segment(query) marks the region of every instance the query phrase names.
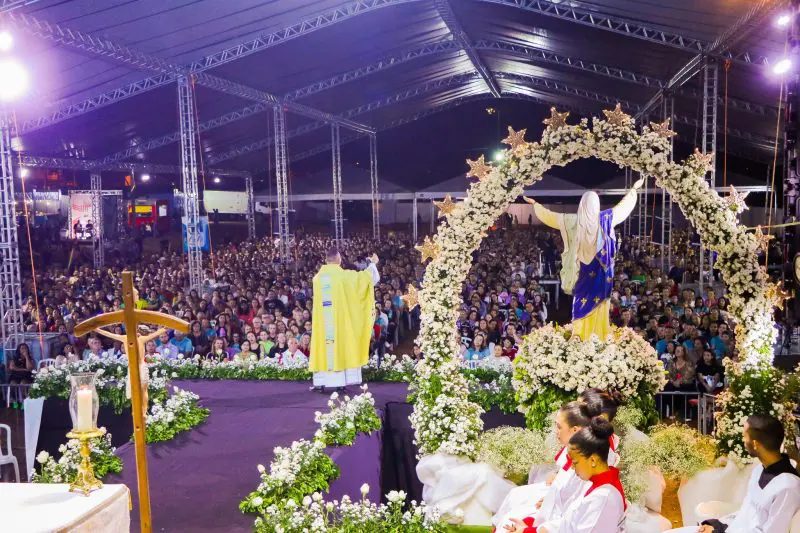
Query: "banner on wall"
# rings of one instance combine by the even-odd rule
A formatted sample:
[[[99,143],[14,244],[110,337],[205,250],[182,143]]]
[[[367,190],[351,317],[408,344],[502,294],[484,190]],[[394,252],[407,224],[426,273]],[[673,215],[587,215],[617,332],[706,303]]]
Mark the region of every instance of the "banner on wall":
[[[88,193],[70,193],[69,198],[69,224],[68,231],[71,238],[81,240],[90,240],[93,236],[95,230],[96,224],[92,217],[92,195]]]
[[[208,217],[204,216],[199,218],[198,231],[196,237],[196,241],[193,245],[200,248],[202,251],[207,252],[210,250],[209,229],[208,224]],[[183,252],[188,252],[189,244],[187,240],[187,217],[182,217]]]
[[[223,191],[217,190],[206,190],[204,193],[204,206],[207,213],[211,213],[217,211],[222,214],[246,214],[248,207],[248,198],[246,192]]]

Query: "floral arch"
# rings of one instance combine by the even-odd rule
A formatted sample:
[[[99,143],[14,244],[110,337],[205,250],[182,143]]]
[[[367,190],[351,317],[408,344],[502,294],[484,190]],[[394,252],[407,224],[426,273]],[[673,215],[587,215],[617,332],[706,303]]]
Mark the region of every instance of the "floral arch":
[[[728,196],[723,198],[710,188],[704,177],[712,162],[712,156],[697,152],[681,164],[670,160],[670,138],[676,134],[669,129],[669,122],[648,124],[639,134],[634,128],[634,120],[617,105],[613,111],[604,110],[605,119],[583,120],[577,125],[566,124],[568,113],[560,113],[553,108],[540,142],[525,142],[525,130],[516,132],[509,128],[509,136],[503,141],[511,147],[500,165],[487,164],[484,158],[470,162],[469,176],[477,177],[463,202],[453,203],[450,198],[438,204],[445,219],[439,226],[437,235],[418,246],[424,262],[429,258],[422,290],[411,289],[408,299],[420,302],[422,316],[419,343],[426,358],[417,367],[414,380],[415,410],[411,420],[416,432],[416,441],[421,455],[436,453],[474,457],[476,440],[482,428],[481,408],[468,400],[466,382],[453,355],[457,353],[458,341],[454,335],[459,306],[461,282],[469,272],[471,254],[477,250],[488,229],[509,205],[553,166],[563,166],[580,158],[595,157],[655,178],[657,184],[669,192],[689,221],[693,224],[707,247],[718,254],[717,265],[728,287],[729,310],[736,323],[736,339],[742,362],[738,370],[770,365],[775,335],[772,318],[773,305],[782,304],[783,295],[779,286],[769,285],[765,268],[758,264],[758,253],[771,238],[758,230],[754,234],[738,223],[737,215],[746,208],[743,196],[732,187]],[[739,427],[738,416],[727,424],[721,423],[718,430],[733,436]]]

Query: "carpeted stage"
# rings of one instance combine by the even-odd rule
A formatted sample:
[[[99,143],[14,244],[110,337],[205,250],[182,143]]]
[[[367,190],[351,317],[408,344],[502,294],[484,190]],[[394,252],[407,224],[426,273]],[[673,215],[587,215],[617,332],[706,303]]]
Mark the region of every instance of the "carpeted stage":
[[[216,532],[243,533],[252,531],[253,516],[240,513],[237,505],[260,481],[256,467],[259,463],[268,466],[275,446],[285,446],[300,438],[311,439],[318,425],[314,422],[314,411],[326,411],[328,396],[308,391],[308,382],[262,381],[174,381],[175,386],[198,393],[201,405],[210,409],[211,413],[206,423],[167,442],[148,446],[153,530],[165,532]],[[344,493],[358,498],[361,483],[369,482],[371,498],[393,489],[405,489],[411,499],[421,500],[421,487],[414,472],[415,463],[412,431],[407,419],[412,407],[406,403],[407,385],[403,383],[371,383],[369,387],[384,421],[384,430],[370,437],[360,436],[354,446],[330,449],[329,454],[341,469],[341,477],[331,484],[330,498],[340,498]],[[124,465],[122,474],[107,478],[108,483],[125,483],[133,492],[132,531],[139,531],[135,456],[132,444],[126,444],[117,449]],[[506,415],[493,411],[484,415],[487,429],[502,424],[522,425],[521,415]],[[359,391],[351,388],[351,395]]]

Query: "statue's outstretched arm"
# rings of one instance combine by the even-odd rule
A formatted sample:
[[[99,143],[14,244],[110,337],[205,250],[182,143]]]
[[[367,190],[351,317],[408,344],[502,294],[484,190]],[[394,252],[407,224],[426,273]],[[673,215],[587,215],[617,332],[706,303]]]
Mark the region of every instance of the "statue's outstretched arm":
[[[638,191],[644,183],[644,178],[640,178],[634,185],[625,195],[619,203],[611,209],[613,213],[612,225],[615,226],[623,222],[629,217],[636,205],[638,193]]]
[[[526,202],[533,205],[534,211],[537,217],[541,222],[550,227],[556,229],[562,229],[562,221],[563,215],[559,213],[553,212],[531,198],[523,197]]]

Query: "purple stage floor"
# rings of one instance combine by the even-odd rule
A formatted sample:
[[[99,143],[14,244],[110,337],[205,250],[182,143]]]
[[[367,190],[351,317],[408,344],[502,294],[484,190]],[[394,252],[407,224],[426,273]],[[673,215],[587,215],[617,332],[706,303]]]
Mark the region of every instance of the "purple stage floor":
[[[268,466],[275,446],[285,446],[300,438],[311,439],[317,427],[313,412],[327,409],[327,395],[309,392],[307,382],[256,381],[180,381],[173,384],[199,394],[201,405],[210,409],[211,413],[206,423],[167,442],[148,446],[148,453],[153,530],[164,532],[230,532],[251,532],[254,515],[242,515],[237,505],[260,481],[256,467],[259,463]],[[360,438],[355,444],[360,454],[364,449],[370,457],[356,457],[355,448],[334,450],[330,454],[343,470],[341,478],[331,485],[332,498],[345,493],[357,497],[360,484],[366,480],[375,491],[379,490],[380,440]],[[133,492],[132,531],[139,531],[135,456],[132,444],[127,444],[117,450],[124,463],[122,474],[108,479],[109,483],[125,483]],[[371,383],[370,389],[380,410],[388,401],[405,401],[408,387],[403,383]],[[362,471],[356,474],[354,464]]]

